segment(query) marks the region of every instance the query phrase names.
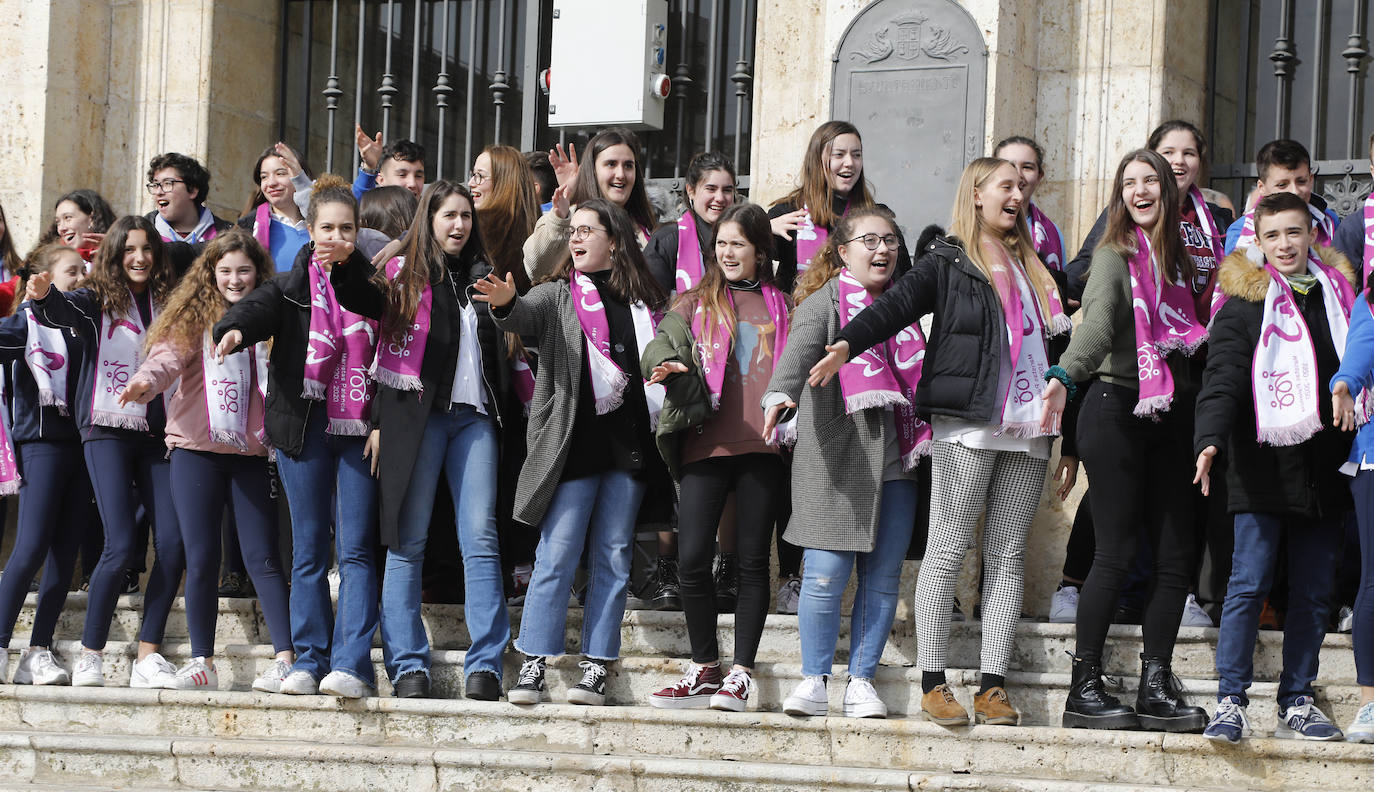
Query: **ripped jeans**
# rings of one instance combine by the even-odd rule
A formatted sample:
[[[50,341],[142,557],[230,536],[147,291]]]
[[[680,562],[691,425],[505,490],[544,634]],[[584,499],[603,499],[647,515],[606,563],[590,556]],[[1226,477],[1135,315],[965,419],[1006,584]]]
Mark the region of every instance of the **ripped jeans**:
[[[798,613],[804,675],[830,675],[840,630],[842,599],[851,573],[857,565],[858,580],[851,621],[848,673],[851,678],[873,679],[894,620],[901,569],[912,536],[918,499],[916,482],[908,480],[883,482],[878,526],[873,551],[866,553],[808,548],[804,550],[803,579]]]

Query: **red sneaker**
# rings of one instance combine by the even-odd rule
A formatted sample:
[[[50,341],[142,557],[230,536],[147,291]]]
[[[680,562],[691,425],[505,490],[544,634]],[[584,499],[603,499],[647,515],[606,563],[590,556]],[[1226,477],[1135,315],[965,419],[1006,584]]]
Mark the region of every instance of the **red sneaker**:
[[[739,712],[744,711],[747,707],[749,697],[754,688],[754,683],[750,672],[740,669],[735,669],[728,674],[722,684],[720,690],[711,697],[710,708],[720,710]]]
[[[722,685],[722,672],[719,664],[705,666],[690,662],[686,674],[678,681],[672,685],[650,695],[650,704],[655,708],[676,709],[707,708],[712,696],[720,690]]]

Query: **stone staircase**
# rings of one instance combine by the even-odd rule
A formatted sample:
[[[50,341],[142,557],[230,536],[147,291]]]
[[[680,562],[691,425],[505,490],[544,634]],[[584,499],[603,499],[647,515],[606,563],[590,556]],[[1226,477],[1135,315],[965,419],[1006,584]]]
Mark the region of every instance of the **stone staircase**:
[[[425,619],[435,642],[432,670],[436,699],[297,697],[249,693],[250,681],[273,657],[264,623],[252,600],[222,600],[219,627],[220,692],[136,691],[125,687],[136,645],[140,598],[123,597],[106,654],[104,690],[0,685],[0,791],[57,789],[226,790],[771,790],[1062,790],[1066,792],[1193,789],[1366,790],[1374,780],[1374,746],[1279,741],[1266,737],[1272,731],[1281,634],[1261,633],[1250,713],[1260,737],[1237,747],[1215,745],[1196,735],[1065,730],[1057,726],[1067,686],[1073,626],[1023,622],[1007,686],[1022,714],[1024,726],[945,729],[911,716],[919,710],[919,680],[909,622],[899,621],[875,683],[894,717],[886,721],[788,717],[778,710],[800,675],[796,617],[770,615],[759,654],[756,695],[749,712],[663,711],[648,708],[645,696],[678,676],[688,649],[681,613],[630,611],[623,626],[623,657],[608,681],[608,707],[590,708],[551,703],[529,708],[459,699],[466,634],[459,606],[425,606]],[[1332,635],[1323,647],[1320,703],[1343,726],[1360,703],[1349,636]],[[1174,667],[1196,702],[1209,704],[1215,695],[1212,629],[1185,628],[1181,633]],[[1114,627],[1106,671],[1122,677],[1124,696],[1133,696],[1140,646],[1139,628]],[[979,633],[977,622],[954,625],[951,668],[977,669]],[[558,703],[580,676],[574,655],[550,663],[550,697]],[[164,655],[179,664],[190,652],[180,602],[169,623]],[[60,639],[79,636],[85,595],[73,595],[56,633]],[[949,677],[967,707],[977,682],[977,670],[952,670]],[[840,664],[831,686],[832,711],[838,713],[845,675]],[[731,618],[721,617],[722,656],[731,655]],[[59,660],[74,658],[77,641],[57,641]],[[14,646],[23,644],[32,604],[21,615]],[[567,634],[575,641],[581,613],[572,609]],[[380,648],[372,656],[386,694]]]

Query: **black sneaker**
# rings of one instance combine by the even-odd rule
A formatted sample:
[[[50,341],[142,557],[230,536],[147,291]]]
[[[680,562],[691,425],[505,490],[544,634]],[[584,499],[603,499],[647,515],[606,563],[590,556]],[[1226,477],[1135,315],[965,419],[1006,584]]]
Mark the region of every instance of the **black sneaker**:
[[[123,594],[134,594],[140,592],[139,581],[139,573],[134,570],[126,570],[124,582],[120,592]]]
[[[234,572],[227,572],[221,579],[218,589],[218,596],[228,598],[251,598],[255,595],[251,580]]]
[[[497,701],[500,697],[500,683],[495,673],[487,670],[480,670],[473,672],[467,676],[465,686],[465,697],[472,700],[489,701]]]
[[[649,607],[658,610],[681,610],[678,562],[676,558],[660,557],[641,591],[640,599],[648,603]]]
[[[605,661],[595,660],[589,658],[579,663],[584,673],[581,681],[568,691],[568,702],[572,704],[599,706],[605,704],[605,690],[607,671]]]
[[[521,667],[516,684],[507,691],[507,700],[513,704],[539,704],[545,696],[545,659],[541,657],[527,657]]]
[[[735,613],[738,597],[738,559],[735,553],[723,553],[715,559],[714,579],[717,613]]]
[[[403,674],[396,680],[393,686],[394,696],[398,698],[429,698],[430,686],[428,675],[422,671],[412,671]]]

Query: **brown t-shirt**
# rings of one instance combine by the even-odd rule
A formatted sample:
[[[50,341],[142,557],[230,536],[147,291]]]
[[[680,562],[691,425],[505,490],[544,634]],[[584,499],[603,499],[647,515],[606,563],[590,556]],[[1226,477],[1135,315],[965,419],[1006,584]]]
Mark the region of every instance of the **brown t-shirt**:
[[[686,431],[682,448],[682,461],[684,465],[712,457],[778,452],[762,440],[764,414],[760,405],[773,372],[776,329],[760,292],[756,290],[732,289],[737,320],[734,340],[731,346],[718,409],[704,424]],[[690,323],[695,304],[676,308]]]

